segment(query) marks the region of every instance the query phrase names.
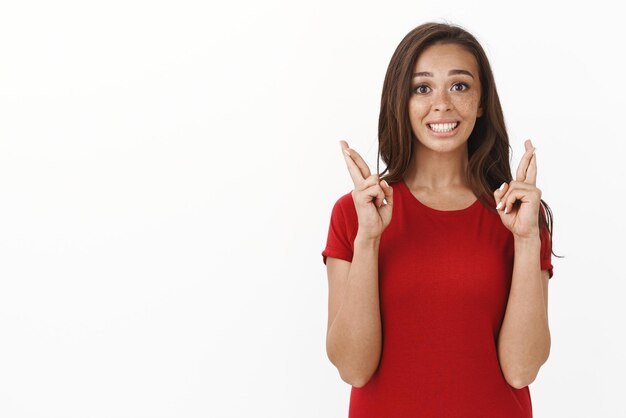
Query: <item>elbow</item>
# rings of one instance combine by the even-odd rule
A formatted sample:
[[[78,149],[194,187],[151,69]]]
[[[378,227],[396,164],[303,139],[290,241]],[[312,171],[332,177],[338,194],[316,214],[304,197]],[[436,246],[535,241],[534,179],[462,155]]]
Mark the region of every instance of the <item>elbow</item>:
[[[519,367],[512,371],[511,368],[503,368],[503,375],[507,383],[512,387],[516,389],[521,389],[531,384],[534,380],[538,372],[530,368],[523,368]]]
[[[330,361],[335,366],[339,373],[341,380],[350,385],[357,388],[365,386],[369,381],[377,368],[368,367],[367,369],[353,365],[343,363],[329,353],[327,353]]]
[[[358,375],[350,376],[344,376],[344,374],[340,373],[342,380],[347,383],[356,388],[360,388],[366,385],[370,380],[373,375],[373,373],[362,374]]]
[[[517,377],[515,378],[506,378],[507,383],[512,387],[516,389],[521,389],[531,384],[534,379],[534,378],[530,379],[521,377]]]
[[[345,371],[340,370],[340,375],[342,380],[346,383],[356,388],[360,388],[366,385],[372,377],[373,373],[363,374],[356,374],[358,373],[351,374]]]
[[[518,368],[517,371],[513,371],[503,372],[504,377],[507,383],[511,386],[516,389],[521,389],[525,387],[530,385],[536,378],[538,374],[541,365],[534,367],[522,368]]]
[[[349,364],[345,364],[330,356],[328,356],[331,363],[335,366],[339,373],[341,380],[348,384],[357,388],[365,386],[369,381],[375,372],[373,371],[363,369],[365,368],[353,366]]]
[[[359,388],[367,384],[378,369],[381,351],[380,347],[376,349],[356,352],[344,349],[346,347],[336,347],[332,342],[334,341],[328,338],[326,350],[328,358],[338,371],[342,380],[352,386]]]
[[[512,387],[516,389],[521,389],[531,384],[536,378],[542,365],[546,362],[549,356],[550,346],[548,345],[543,353],[538,360],[531,363],[521,364],[519,362],[513,363],[509,361],[501,361],[501,367],[503,375],[507,383]]]

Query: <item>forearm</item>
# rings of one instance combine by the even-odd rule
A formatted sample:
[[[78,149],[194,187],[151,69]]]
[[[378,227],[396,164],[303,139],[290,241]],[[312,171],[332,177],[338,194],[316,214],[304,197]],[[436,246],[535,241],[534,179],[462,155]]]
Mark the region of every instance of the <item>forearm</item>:
[[[547,360],[550,349],[550,335],[546,305],[541,274],[540,259],[541,240],[538,236],[527,239],[515,239],[515,253],[511,287],[505,314],[498,339],[498,356],[503,373],[507,381],[513,386],[519,388],[526,386],[534,380],[540,367]]]
[[[379,298],[378,275],[378,257],[380,240],[361,239],[357,234],[354,244],[354,253],[341,305],[329,330],[327,341],[327,350],[330,360],[338,369],[343,380],[354,386],[362,386],[367,382],[378,366],[382,345],[382,333]]]

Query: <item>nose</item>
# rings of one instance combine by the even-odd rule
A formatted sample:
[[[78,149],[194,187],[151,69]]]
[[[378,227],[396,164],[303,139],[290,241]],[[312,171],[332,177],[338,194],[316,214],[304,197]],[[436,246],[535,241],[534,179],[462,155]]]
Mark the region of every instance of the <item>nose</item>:
[[[452,109],[452,105],[448,91],[444,89],[442,90],[434,96],[433,109],[436,111],[446,111]]]

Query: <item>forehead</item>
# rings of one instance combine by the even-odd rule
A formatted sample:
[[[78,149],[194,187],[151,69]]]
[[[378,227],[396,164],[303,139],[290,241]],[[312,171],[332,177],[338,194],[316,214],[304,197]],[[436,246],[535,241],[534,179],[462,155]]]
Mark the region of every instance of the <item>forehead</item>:
[[[457,69],[465,69],[477,75],[478,71],[478,64],[473,54],[457,44],[436,44],[428,47],[422,51],[415,63],[414,71],[426,71],[437,72],[437,70],[446,71],[453,68]]]

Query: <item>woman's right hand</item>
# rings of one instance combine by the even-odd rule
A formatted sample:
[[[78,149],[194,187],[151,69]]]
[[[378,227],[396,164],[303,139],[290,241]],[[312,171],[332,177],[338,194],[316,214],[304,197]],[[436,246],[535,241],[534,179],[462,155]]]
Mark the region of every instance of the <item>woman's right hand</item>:
[[[354,189],[352,195],[358,217],[358,235],[367,239],[378,239],[391,220],[393,205],[393,189],[384,180],[380,180],[377,174],[372,174],[363,158],[354,150],[349,148],[347,141],[340,141],[343,154],[351,177],[354,184]]]

